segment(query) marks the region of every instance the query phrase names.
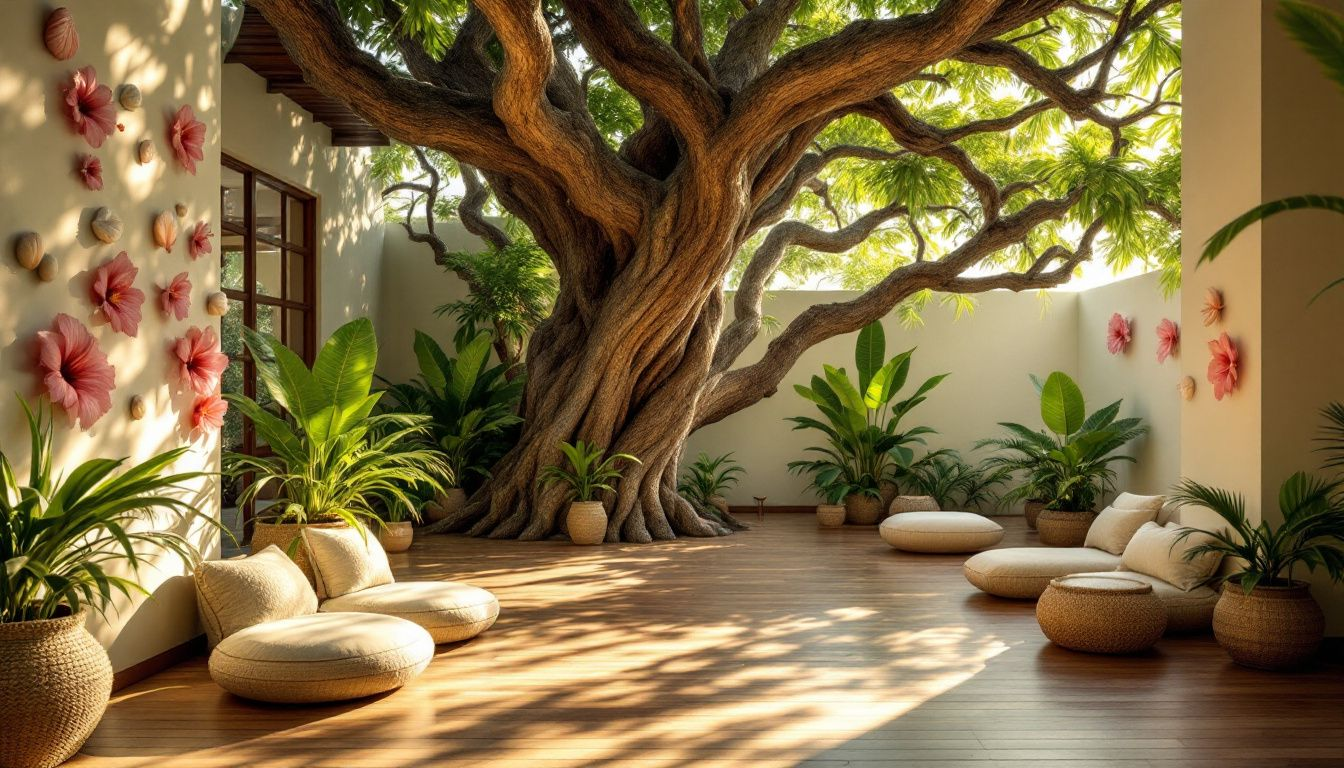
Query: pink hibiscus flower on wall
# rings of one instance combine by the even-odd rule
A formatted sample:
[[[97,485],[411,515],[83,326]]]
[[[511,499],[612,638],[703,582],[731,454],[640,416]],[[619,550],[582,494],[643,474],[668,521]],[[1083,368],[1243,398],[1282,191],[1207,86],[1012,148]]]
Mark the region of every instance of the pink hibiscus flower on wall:
[[[160,309],[167,317],[174,317],[178,320],[184,320],[188,314],[190,293],[192,286],[187,273],[183,272],[175,276],[166,287],[160,289],[159,300]]]
[[[212,246],[210,240],[213,234],[208,223],[200,220],[195,226],[189,240],[188,247],[189,256],[194,260],[212,252]]]
[[[190,105],[184,105],[175,114],[169,128],[169,140],[179,163],[194,176],[196,172],[196,161],[204,159],[203,148],[206,132],[206,125],[196,118]]]
[[[215,391],[218,387],[222,373],[229,363],[228,357],[220,351],[220,341],[212,326],[204,329],[193,327],[187,331],[185,336],[176,340],[172,350],[178,365],[179,380],[199,395],[207,395]]]
[[[69,315],[62,313],[56,316],[52,330],[37,332],[38,364],[47,392],[53,403],[61,406],[86,430],[111,408],[111,392],[115,385],[115,370],[84,325]]]
[[[64,110],[71,127],[85,139],[90,146],[98,149],[116,128],[116,110],[111,89],[106,85],[99,85],[94,67],[86,66],[73,73],[70,82],[62,86]]]
[[[191,422],[194,429],[203,433],[217,432],[223,426],[224,418],[228,408],[228,403],[218,394],[212,393],[198,398],[194,401],[191,418]]]
[[[144,293],[132,285],[139,270],[130,261],[126,252],[122,251],[113,259],[104,263],[95,269],[90,287],[90,296],[93,303],[114,330],[135,337],[141,320],[141,307],[145,298]]]
[[[1109,352],[1114,355],[1123,352],[1131,341],[1131,322],[1118,313],[1114,313],[1109,320],[1107,330],[1107,347]]]
[[[103,190],[102,167],[101,161],[93,155],[81,154],[78,158],[76,170],[86,188],[95,191]]]
[[[1219,400],[1235,391],[1237,387],[1239,374],[1239,353],[1235,344],[1231,341],[1226,332],[1222,332],[1217,340],[1208,342],[1211,357],[1207,370],[1207,379],[1214,387],[1215,400]]]
[[[1157,361],[1161,363],[1174,353],[1179,344],[1180,335],[1179,328],[1176,323],[1169,319],[1164,318],[1158,325],[1156,330],[1158,339],[1157,356]]]

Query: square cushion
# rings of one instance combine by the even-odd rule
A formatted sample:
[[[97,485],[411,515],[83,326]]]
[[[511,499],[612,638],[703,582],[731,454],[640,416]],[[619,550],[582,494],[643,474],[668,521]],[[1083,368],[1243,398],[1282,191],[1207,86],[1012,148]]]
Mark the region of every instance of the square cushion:
[[[206,630],[209,645],[213,647],[236,632],[264,622],[314,614],[318,607],[317,597],[304,575],[285,553],[276,546],[272,545],[249,557],[199,563],[194,573],[199,613]]]
[[[1126,492],[1122,492],[1111,502],[1110,506],[1117,509],[1143,509],[1150,510],[1156,515],[1162,508],[1166,500],[1165,495],[1139,495]]]
[[[1163,527],[1151,522],[1141,526],[1125,548],[1122,558],[1122,569],[1133,571],[1161,579],[1185,591],[1193,589],[1208,581],[1221,561],[1221,554],[1211,553],[1201,555],[1187,562],[1184,557],[1187,551],[1213,539],[1207,534],[1199,531],[1181,540],[1181,534],[1188,529],[1176,523],[1169,523]]]
[[[1158,510],[1147,508],[1125,508],[1107,507],[1092,523],[1086,535],[1084,546],[1100,549],[1115,555],[1121,555],[1135,532],[1145,523],[1154,521]]]
[[[385,552],[374,534],[362,527],[315,528],[304,527],[302,534],[315,577],[317,597],[324,600],[371,587],[393,583],[394,578]]]

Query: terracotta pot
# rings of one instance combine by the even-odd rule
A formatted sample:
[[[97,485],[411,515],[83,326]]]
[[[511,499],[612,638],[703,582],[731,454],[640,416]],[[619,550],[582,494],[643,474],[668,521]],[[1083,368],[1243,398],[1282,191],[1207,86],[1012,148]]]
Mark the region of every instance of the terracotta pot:
[[[1311,595],[1307,584],[1299,582],[1291,586],[1258,586],[1247,596],[1239,584],[1225,582],[1213,615],[1213,631],[1219,643],[1236,663],[1248,667],[1271,670],[1284,669],[1302,665],[1315,655],[1323,639],[1325,625],[1322,610]]]
[[[604,542],[608,520],[603,504],[595,501],[587,502],[576,501],[571,503],[566,518],[566,524],[570,537],[574,544],[583,545],[596,545]]]
[[[53,768],[73,756],[93,732],[105,710],[111,693],[113,673],[106,651],[85,628],[84,612],[52,619],[0,624],[0,732],[0,764],[8,768]]]
[[[255,554],[272,544],[289,554],[291,544],[297,540],[296,548],[290,556],[311,584],[315,586],[315,578],[300,534],[304,527],[333,528],[347,527],[344,522],[315,523],[304,524],[286,523],[279,524],[260,522],[255,522],[250,545],[250,553]]]
[[[846,512],[846,523],[854,525],[875,525],[880,522],[884,508],[880,497],[875,497],[862,494],[851,494],[844,499],[844,505]]]
[[[879,484],[879,491],[881,498],[883,511],[888,510],[894,499],[898,498],[899,492],[899,488],[897,484],[889,480],[882,480]]]
[[[1025,502],[1024,511],[1025,518],[1028,528],[1032,530],[1036,530],[1038,526],[1038,516],[1045,508],[1047,502],[1043,500],[1029,500]]]
[[[838,528],[844,526],[846,515],[845,506],[832,504],[823,504],[817,506],[816,510],[818,525],[822,528]]]
[[[424,515],[428,522],[437,522],[457,513],[465,507],[467,500],[466,492],[461,488],[449,488],[437,494],[433,502],[425,504]]]
[[[913,496],[901,495],[891,500],[887,509],[890,515],[916,511],[941,511],[941,507],[932,496]]]
[[[1055,510],[1043,510],[1036,520],[1041,543],[1048,546],[1065,547],[1080,547],[1084,545],[1089,528],[1096,515],[1089,511],[1078,512]]]
[[[407,521],[387,522],[378,530],[378,541],[386,552],[391,553],[403,552],[410,548],[414,535],[414,528],[411,522]]]
[[[730,514],[729,509],[729,504],[726,498],[718,495],[715,495],[708,498],[709,503],[725,515]]]

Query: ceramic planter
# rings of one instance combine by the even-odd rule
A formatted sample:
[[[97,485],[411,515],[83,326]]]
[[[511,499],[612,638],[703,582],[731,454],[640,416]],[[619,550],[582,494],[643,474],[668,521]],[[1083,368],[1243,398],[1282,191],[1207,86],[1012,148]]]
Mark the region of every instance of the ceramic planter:
[[[84,612],[52,619],[0,624],[0,732],[0,764],[9,768],[53,768],[73,756],[95,729],[107,706],[112,686],[113,672],[105,650],[85,628]]]
[[[862,494],[851,494],[844,499],[844,505],[846,512],[846,523],[854,525],[875,525],[880,522],[884,509],[881,498]]]
[[[1025,502],[1024,511],[1025,518],[1028,528],[1032,530],[1036,530],[1038,526],[1038,518],[1040,514],[1045,508],[1047,502],[1043,500],[1029,500]]]
[[[1236,663],[1248,667],[1271,670],[1286,669],[1302,665],[1315,655],[1323,639],[1325,626],[1322,610],[1311,595],[1307,585],[1299,582],[1291,586],[1259,586],[1247,595],[1239,584],[1225,582],[1213,615],[1213,631],[1219,643]]]
[[[844,525],[846,517],[846,511],[844,506],[832,504],[823,504],[817,506],[816,510],[818,526],[822,528],[839,528]]]
[[[1042,510],[1037,519],[1037,528],[1041,543],[1048,546],[1065,547],[1082,547],[1091,524],[1096,515],[1089,511],[1078,512],[1055,510]]]
[[[595,501],[584,502],[576,501],[571,503],[566,518],[566,524],[570,537],[574,544],[583,545],[600,545],[605,539],[607,523],[607,517],[603,504]]]
[[[403,552],[410,548],[413,540],[414,530],[412,523],[408,521],[387,522],[378,530],[378,541],[386,552],[391,553]]]
[[[297,544],[290,557],[303,573],[310,583],[315,585],[315,577],[308,558],[306,548],[302,541],[301,532],[304,527],[335,528],[347,527],[344,522],[315,523],[308,524],[255,522],[250,545],[250,553],[255,554],[273,543],[283,551],[290,553],[290,547],[297,539]]]

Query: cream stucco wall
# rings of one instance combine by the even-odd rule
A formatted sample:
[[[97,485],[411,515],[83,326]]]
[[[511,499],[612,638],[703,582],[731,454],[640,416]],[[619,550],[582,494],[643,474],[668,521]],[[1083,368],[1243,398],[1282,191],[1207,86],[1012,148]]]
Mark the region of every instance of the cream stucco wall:
[[[155,248],[150,234],[153,215],[183,202],[190,212],[180,224],[184,229],[205,218],[217,230],[220,68],[218,61],[219,5],[218,0],[141,0],[110,3],[103,0],[64,0],[74,15],[81,43],[76,57],[57,62],[43,47],[41,33],[48,4],[26,1],[5,3],[0,33],[0,236],[0,380],[0,446],[27,471],[26,431],[12,390],[35,402],[41,388],[33,366],[33,334],[50,326],[57,312],[68,313],[87,325],[117,371],[112,410],[85,432],[58,413],[55,447],[58,465],[68,470],[91,457],[128,457],[134,462],[186,443],[192,448],[178,470],[218,470],[218,439],[189,435],[193,397],[170,376],[169,342],[192,326],[219,326],[204,311],[204,295],[217,287],[217,266],[212,259],[189,260],[183,236],[171,254]],[[117,600],[106,620],[90,619],[90,629],[107,646],[115,668],[122,669],[197,635],[193,589],[178,560],[158,558],[138,578],[153,594],[149,599]],[[144,106],[135,112],[119,111],[117,120],[126,127],[94,151],[67,127],[58,87],[75,68],[91,64],[108,86],[136,83],[144,92]],[[147,295],[137,339],[115,332],[95,318],[87,295],[91,269],[124,249],[140,271],[134,284]],[[206,156],[193,177],[177,165],[165,136],[169,114],[188,103],[207,126]],[[45,284],[18,266],[12,256],[13,237],[21,231],[38,231],[48,252],[60,260],[59,276]],[[165,320],[157,308],[157,287],[184,270],[192,282],[191,313],[185,321]],[[103,245],[91,236],[87,223],[100,205],[110,207],[125,223],[124,235],[114,246]],[[78,153],[91,153],[103,161],[103,190],[87,191],[71,171]],[[218,515],[218,492],[214,480],[192,484],[187,497],[208,513]],[[208,556],[218,552],[218,535],[202,524],[184,532]],[[136,144],[145,137],[153,140],[160,158],[146,167],[136,164]],[[149,412],[143,421],[131,421],[127,409],[131,396],[144,396]]]
[[[419,371],[412,345],[415,331],[421,330],[435,338],[446,350],[451,350],[452,339],[456,326],[451,317],[440,317],[434,312],[437,307],[465,297],[468,293],[465,283],[435,263],[428,245],[413,242],[400,224],[389,222],[384,239],[376,325],[380,343],[378,372],[392,381],[411,379]],[[456,220],[440,223],[435,229],[450,250],[473,252],[483,250],[482,240],[467,232]],[[424,231],[423,221],[416,221],[417,231]]]
[[[313,121],[312,116],[283,95],[267,94],[265,80],[240,64],[223,65],[223,152],[273,176],[314,194],[317,198],[318,244],[318,343],[343,323],[358,317],[376,317],[384,232],[379,191],[368,177],[367,148],[332,148],[329,128]]]

